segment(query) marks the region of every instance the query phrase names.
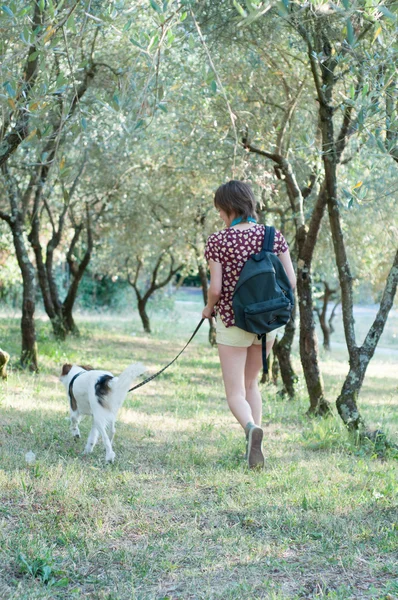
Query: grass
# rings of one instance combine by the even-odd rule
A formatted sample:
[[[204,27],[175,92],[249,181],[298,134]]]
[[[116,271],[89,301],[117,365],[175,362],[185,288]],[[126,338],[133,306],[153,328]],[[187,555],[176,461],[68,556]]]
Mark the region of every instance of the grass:
[[[57,378],[63,361],[91,363],[119,373],[129,363],[140,359],[152,373],[172,359],[188,338],[201,314],[195,299],[189,304],[178,304],[178,312],[153,317],[154,335],[145,338],[136,317],[80,316],[81,339],[71,338],[62,344],[54,341],[46,321],[37,322],[41,372],[36,376],[18,371],[15,366],[19,351],[19,319],[0,319],[1,345],[13,355],[9,381],[0,385],[0,564],[0,598],[10,600],[60,599],[137,600],[213,599],[236,600],[325,598],[334,599],[398,599],[397,457],[392,452],[380,460],[371,444],[360,448],[346,434],[338,417],[322,420],[307,420],[304,415],[309,403],[302,382],[296,402],[281,400],[272,385],[263,386],[266,469],[259,474],[248,471],[243,461],[245,438],[226,407],[216,351],[207,345],[207,330],[202,330],[176,364],[158,378],[129,395],[118,419],[115,443],[116,463],[106,467],[101,443],[87,459],[81,455],[90,426],[89,420],[81,422],[82,439],[76,444],[69,435],[67,399]],[[383,429],[397,442],[398,434],[396,358],[392,354],[373,359],[360,399],[361,411],[370,427]],[[328,399],[336,398],[347,368],[346,355],[339,349],[321,357]],[[25,454],[32,450],[37,460],[26,464]]]

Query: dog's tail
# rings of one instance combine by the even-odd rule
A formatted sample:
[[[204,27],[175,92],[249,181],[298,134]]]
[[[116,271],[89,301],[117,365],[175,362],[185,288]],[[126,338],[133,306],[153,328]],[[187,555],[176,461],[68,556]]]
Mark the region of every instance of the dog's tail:
[[[146,367],[140,363],[135,363],[130,365],[121,373],[119,377],[115,378],[112,382],[112,387],[116,396],[120,402],[119,406],[122,404],[133,380],[140,375],[146,371]]]

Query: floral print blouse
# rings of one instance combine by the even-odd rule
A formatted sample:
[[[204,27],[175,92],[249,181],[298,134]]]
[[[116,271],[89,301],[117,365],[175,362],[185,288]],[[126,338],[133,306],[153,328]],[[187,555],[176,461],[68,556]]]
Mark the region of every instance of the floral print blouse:
[[[222,264],[222,287],[221,296],[216,306],[216,311],[225,326],[230,327],[235,325],[232,303],[233,293],[243,266],[250,256],[261,251],[264,239],[265,225],[257,224],[245,230],[230,227],[217,232],[209,236],[205,249],[205,257],[207,261],[211,259]],[[275,230],[273,253],[278,255],[287,251],[288,246],[284,237],[279,230]]]

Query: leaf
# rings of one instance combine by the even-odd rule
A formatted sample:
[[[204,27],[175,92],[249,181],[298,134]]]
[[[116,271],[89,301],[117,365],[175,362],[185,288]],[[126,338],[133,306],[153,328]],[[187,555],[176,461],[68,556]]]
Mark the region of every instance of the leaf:
[[[35,51],[31,53],[28,58],[28,62],[33,62],[37,57],[39,53],[38,51]]]
[[[363,125],[365,118],[365,113],[364,108],[361,108],[359,112],[358,111],[357,120],[359,125]]]
[[[157,44],[158,44],[159,40],[159,36],[157,33],[156,35],[152,37],[147,48],[148,53],[152,47]]]
[[[166,113],[168,112],[167,106],[166,103],[159,103],[158,105],[159,109]]]
[[[15,102],[12,98],[8,98],[8,103],[10,107],[14,110],[15,110],[16,106]]]
[[[34,136],[35,138],[36,132],[37,134],[37,129],[33,129],[25,139],[26,142],[30,141]]]
[[[81,124],[84,130],[88,129],[87,128],[87,121],[83,116],[81,119]]]
[[[284,1],[280,1],[282,2],[278,2],[278,7],[281,15],[287,15],[288,13],[288,9],[287,11],[286,5]]]
[[[55,84],[56,88],[58,88],[65,84],[66,82],[66,80],[63,74],[64,73],[59,73],[59,75],[57,77]]]
[[[348,10],[350,7],[350,1],[348,0],[343,0],[343,5],[346,10]]]
[[[130,42],[134,45],[141,49],[141,50],[145,50],[145,49],[142,45],[132,38],[130,38]]]
[[[355,42],[355,37],[353,27],[351,22],[350,19],[347,19],[346,23],[347,31],[347,40],[351,47],[352,46],[353,46]]]
[[[376,30],[374,36],[372,40],[372,44],[373,44],[382,31],[382,27],[380,25]]]
[[[50,15],[53,19],[55,13],[53,0],[47,0],[47,4]]]
[[[71,33],[76,33],[76,28],[75,21],[73,13],[68,19],[66,24],[67,28],[71,30],[73,32]]]
[[[376,141],[379,148],[383,153],[386,153],[386,149],[384,144],[382,140],[378,137],[376,137]]]
[[[389,10],[386,6],[378,6],[377,9],[381,12],[389,19],[395,22],[397,19],[397,15],[396,15]]]
[[[242,17],[246,17],[247,15],[246,11],[243,8],[237,1],[238,0],[233,0],[233,4],[237,11]]]
[[[29,29],[25,26],[21,34],[21,38],[25,43],[30,44],[30,37],[31,33]]]
[[[181,22],[185,21],[185,18],[186,20],[188,13],[186,12],[184,12],[181,14],[180,21]]]
[[[214,80],[213,79],[210,85],[210,87],[214,94],[215,93],[216,93],[218,88],[217,87],[217,82]]]
[[[54,587],[61,587],[66,586],[69,584],[69,580],[67,577],[63,577],[56,582],[51,585]]]
[[[155,0],[150,0],[150,4],[153,9],[158,13],[162,13],[162,11],[160,7]]]
[[[15,97],[16,93],[15,91],[9,82],[6,82],[4,85],[4,87],[6,90],[9,96],[13,98]]]
[[[53,26],[48,26],[46,30],[46,34],[44,37],[43,42],[45,43],[49,41],[54,34],[56,30]]]
[[[2,5],[2,9],[6,14],[12,18],[14,18],[14,14],[11,9],[7,6],[6,5]]]
[[[359,188],[364,184],[362,183],[364,182],[360,181],[356,183],[355,186],[354,185],[352,189],[354,190]]]
[[[64,168],[65,164],[66,161],[64,155],[61,159],[59,166],[60,169],[62,170]]]
[[[136,130],[142,127],[145,123],[146,122],[142,119],[139,119],[136,124],[134,128],[134,130]]]

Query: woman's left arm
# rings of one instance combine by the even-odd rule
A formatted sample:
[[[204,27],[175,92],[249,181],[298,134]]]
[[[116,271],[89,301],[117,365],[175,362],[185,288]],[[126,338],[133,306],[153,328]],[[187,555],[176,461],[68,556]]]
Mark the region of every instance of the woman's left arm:
[[[285,270],[292,288],[294,290],[296,286],[296,276],[288,248],[286,251],[278,255],[278,257],[282,264]]]

